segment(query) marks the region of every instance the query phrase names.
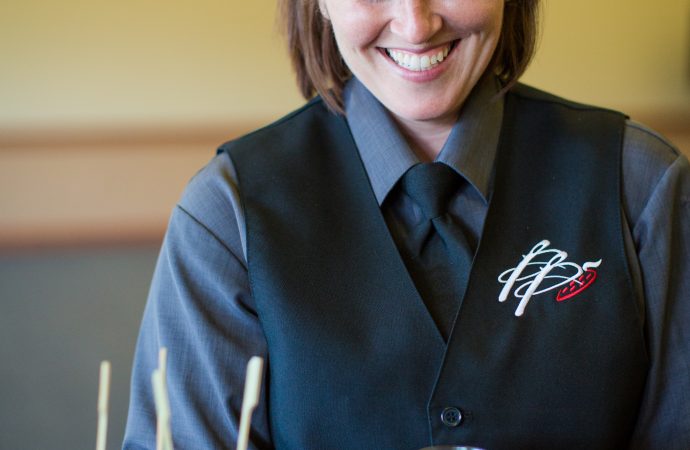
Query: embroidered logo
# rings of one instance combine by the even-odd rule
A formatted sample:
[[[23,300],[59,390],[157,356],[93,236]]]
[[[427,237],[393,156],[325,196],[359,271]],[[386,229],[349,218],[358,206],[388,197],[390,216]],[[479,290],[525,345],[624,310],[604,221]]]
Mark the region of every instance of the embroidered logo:
[[[566,261],[568,254],[558,249],[548,248],[551,243],[547,240],[542,240],[533,247],[528,254],[524,255],[518,265],[501,273],[497,280],[504,285],[499,295],[499,302],[505,302],[511,293],[520,300],[515,312],[515,316],[522,316],[527,305],[533,296],[560,288],[555,299],[560,302],[576,296],[593,284],[597,277],[596,269],[603,261],[586,262],[581,266],[575,263]]]

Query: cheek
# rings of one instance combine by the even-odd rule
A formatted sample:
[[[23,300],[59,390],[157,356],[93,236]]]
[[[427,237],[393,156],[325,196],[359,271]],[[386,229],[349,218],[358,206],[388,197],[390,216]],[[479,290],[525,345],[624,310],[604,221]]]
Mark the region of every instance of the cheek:
[[[500,35],[501,30],[503,22],[504,10],[503,6],[501,6],[496,8],[489,14],[489,18],[487,20],[487,28],[491,29],[493,34],[497,36]]]
[[[499,34],[503,18],[503,1],[487,1],[485,2],[472,2],[472,6],[464,8],[457,8],[455,14],[453,14],[459,27],[465,29],[484,34]]]
[[[370,11],[358,8],[340,11],[341,8],[336,7],[335,11],[331,11],[331,22],[338,44],[342,51],[353,51],[364,50],[373,46],[385,25],[372,20]]]
[[[489,11],[487,13],[485,21],[485,26],[489,33],[495,35],[497,38],[501,31],[503,21],[504,7],[502,1],[500,4],[496,5]]]

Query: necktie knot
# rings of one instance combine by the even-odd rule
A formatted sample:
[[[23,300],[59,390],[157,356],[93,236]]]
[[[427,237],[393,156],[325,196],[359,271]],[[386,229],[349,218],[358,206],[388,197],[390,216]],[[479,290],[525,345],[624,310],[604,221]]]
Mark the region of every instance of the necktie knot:
[[[409,169],[402,178],[402,188],[407,194],[421,209],[426,219],[432,219],[445,213],[449,201],[451,197],[456,191],[461,180],[459,176],[455,171],[445,164],[436,162],[418,164]]]

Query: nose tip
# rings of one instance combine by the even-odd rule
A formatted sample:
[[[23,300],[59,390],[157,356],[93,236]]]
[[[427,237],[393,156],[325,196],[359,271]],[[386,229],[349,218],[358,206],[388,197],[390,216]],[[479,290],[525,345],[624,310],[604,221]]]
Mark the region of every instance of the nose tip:
[[[431,9],[426,1],[406,1],[400,9],[398,14],[391,23],[391,30],[395,33],[403,37],[411,44],[420,44],[429,40],[442,27],[442,18],[436,12]]]

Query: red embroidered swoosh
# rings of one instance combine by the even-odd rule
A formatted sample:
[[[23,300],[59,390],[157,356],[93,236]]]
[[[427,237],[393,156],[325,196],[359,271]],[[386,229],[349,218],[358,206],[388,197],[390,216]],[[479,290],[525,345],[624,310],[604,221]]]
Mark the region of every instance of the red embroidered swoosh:
[[[565,287],[559,291],[556,297],[557,302],[563,301],[573,297],[579,294],[589,287],[594,282],[597,277],[597,272],[593,269],[587,269],[577,280],[573,280]]]

